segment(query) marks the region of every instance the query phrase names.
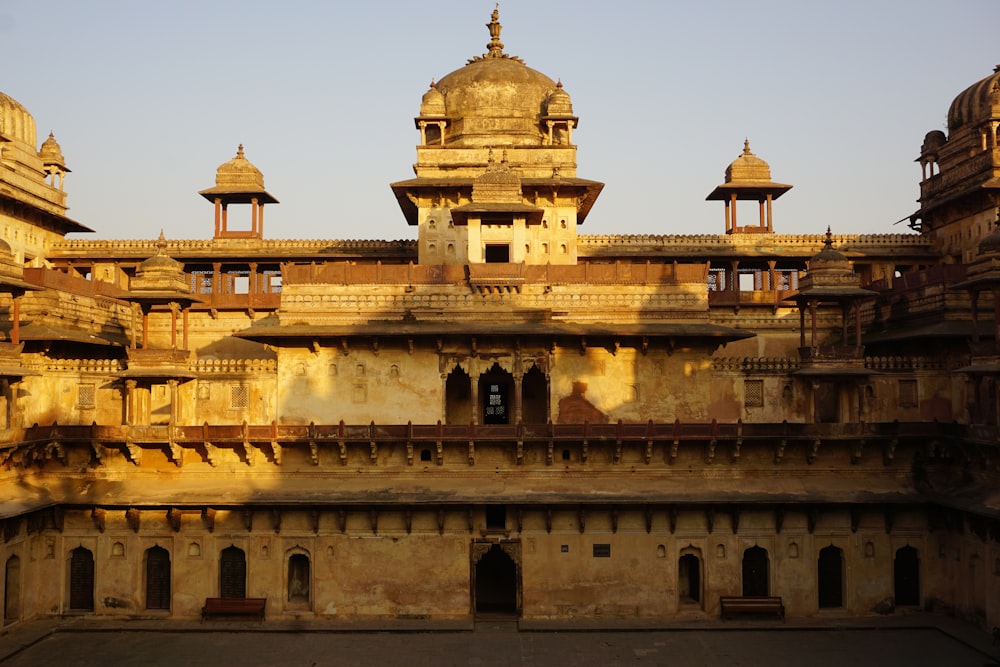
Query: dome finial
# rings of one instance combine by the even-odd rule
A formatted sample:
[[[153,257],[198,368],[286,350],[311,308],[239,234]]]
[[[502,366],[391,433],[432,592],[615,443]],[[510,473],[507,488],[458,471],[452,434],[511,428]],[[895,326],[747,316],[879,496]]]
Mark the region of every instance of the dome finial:
[[[499,23],[499,2],[497,2],[494,10],[491,16],[491,22],[485,25],[490,31],[491,39],[487,46],[488,50],[488,57],[499,58],[503,57],[503,50],[504,46],[500,39],[500,34],[503,26]]]
[[[239,158],[244,158],[244,148],[242,143],[238,144],[238,149],[236,157]]]
[[[748,138],[745,138],[743,153],[743,155],[752,155]]]
[[[832,237],[831,228],[832,227],[828,226],[825,237],[824,243],[825,249],[832,249]]]
[[[490,59],[506,59],[523,64],[523,60],[516,56],[510,56],[503,51],[504,45],[500,40],[502,26],[499,22],[499,2],[497,2],[491,16],[490,22],[486,24],[491,36],[491,39],[487,46],[488,51],[480,56],[475,56],[467,61],[468,64]]]

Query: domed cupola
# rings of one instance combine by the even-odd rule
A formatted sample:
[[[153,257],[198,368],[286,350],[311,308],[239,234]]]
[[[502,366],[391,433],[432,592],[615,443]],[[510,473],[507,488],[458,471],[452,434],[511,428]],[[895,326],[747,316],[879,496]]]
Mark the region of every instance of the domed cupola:
[[[0,93],[0,135],[9,141],[18,141],[33,147],[37,145],[35,122],[32,116],[24,106],[6,94]]]
[[[980,241],[978,245],[978,256],[983,257],[1000,257],[1000,226],[994,226],[993,230]]]
[[[717,187],[705,199],[710,200],[721,200],[725,202],[726,225],[726,233],[773,233],[772,202],[789,190],[793,186],[771,181],[770,165],[750,151],[749,139],[745,139],[743,153],[725,169],[725,182]],[[736,204],[737,200],[756,200],[759,204],[759,225],[737,226]]]
[[[437,87],[436,83],[432,80],[429,88],[422,98],[419,116],[414,119],[416,127],[421,131],[421,145],[443,145],[448,121],[446,113],[446,104],[444,96]]]
[[[579,120],[573,113],[572,102],[570,96],[564,89],[561,80],[556,83],[556,89],[548,96],[545,106],[545,115],[541,118],[547,129],[546,140],[547,145],[560,144],[572,144],[572,130],[579,125]]]
[[[984,122],[992,120],[1000,120],[1000,64],[994,68],[993,73],[968,87],[953,100],[948,112],[948,125],[949,131],[955,131],[967,126],[975,127]]]
[[[6,94],[0,92],[0,161],[5,169],[0,169],[0,188],[4,198],[16,201],[25,213],[31,211],[30,216],[21,219],[26,225],[37,225],[41,219],[48,232],[63,235],[69,232],[88,232],[92,230],[67,217],[67,195],[63,188],[63,177],[69,172],[59,144],[51,133],[42,146],[37,145],[35,120],[25,107]],[[46,241],[39,241],[33,248],[27,248],[34,243],[22,237],[15,242],[15,252],[22,257],[29,254],[35,257],[43,257]]]
[[[66,165],[61,148],[59,144],[54,137],[54,134],[50,131],[48,138],[43,142],[38,153],[39,157],[42,161],[45,172],[52,178],[50,185],[63,191],[65,174],[72,172]]]
[[[219,166],[217,170],[215,187],[198,192],[204,197],[215,204],[215,238],[262,238],[263,216],[263,206],[268,203],[278,203],[277,199],[265,191],[263,173],[245,158],[243,145],[240,144],[235,157]],[[228,224],[228,212],[229,204],[251,204],[251,227],[250,231],[240,230],[230,230]]]
[[[556,85],[556,90],[551,93],[548,98],[546,104],[546,113],[550,116],[572,116],[573,112],[572,104],[570,96],[565,90],[560,79]]]
[[[216,178],[216,189],[224,188],[229,193],[245,191],[259,191],[264,189],[264,181],[262,172],[246,159],[244,154],[243,145],[240,143],[236,156],[218,167]]]
[[[828,227],[824,241],[824,247],[809,260],[809,275],[815,277],[821,275],[829,275],[840,274],[846,271],[853,274],[849,259],[844,254],[833,248],[831,229]]]
[[[420,116],[429,118],[444,117],[446,114],[446,109],[444,96],[438,89],[436,83],[432,80],[428,91],[423,95],[420,108]]]
[[[140,263],[130,284],[130,291],[136,293],[147,293],[151,292],[162,293],[190,294],[191,289],[185,278],[183,264],[173,259],[166,254],[166,243],[162,230],[157,242],[157,253]]]
[[[494,10],[488,27],[491,37],[486,53],[471,58],[464,67],[441,78],[436,87],[443,95],[450,124],[445,144],[465,147],[512,146],[536,146],[544,143],[543,125],[541,121],[550,94],[556,90],[556,83],[546,75],[526,66],[521,58],[507,54],[500,39],[501,27],[498,10]]]

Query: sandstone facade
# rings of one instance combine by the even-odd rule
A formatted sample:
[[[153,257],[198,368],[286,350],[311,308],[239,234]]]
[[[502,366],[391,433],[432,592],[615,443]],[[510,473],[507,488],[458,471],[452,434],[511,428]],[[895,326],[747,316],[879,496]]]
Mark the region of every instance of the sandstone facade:
[[[531,620],[712,618],[722,595],[780,595],[790,616],[887,613],[919,607],[952,610],[986,626],[1000,625],[1000,513],[997,399],[1000,245],[994,231],[1000,170],[1000,72],[970,87],[953,104],[951,133],[929,133],[922,149],[921,205],[907,234],[783,234],[775,200],[789,190],[747,144],[708,198],[725,202],[725,233],[675,236],[586,235],[579,232],[604,184],[578,177],[573,130],[580,122],[566,88],[505,52],[495,12],[487,51],[430,87],[413,122],[421,137],[414,177],[391,184],[406,222],[418,228],[415,242],[271,240],[264,236],[264,208],[277,203],[241,147],[202,194],[215,208],[211,240],[90,241],[65,235],[89,230],[66,216],[65,160],[53,136],[38,148],[30,113],[1,95],[0,235],[0,464],[6,623],[58,615],[195,618],[209,597],[267,597],[267,617],[464,619],[497,610]]]

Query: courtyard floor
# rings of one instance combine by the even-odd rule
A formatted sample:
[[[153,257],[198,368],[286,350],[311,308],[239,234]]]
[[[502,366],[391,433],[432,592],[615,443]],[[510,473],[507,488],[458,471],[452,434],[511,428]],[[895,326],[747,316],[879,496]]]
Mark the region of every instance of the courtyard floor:
[[[1000,664],[1000,649],[985,632],[952,618],[922,613],[899,617],[868,619],[808,619],[784,623],[762,620],[712,622],[643,629],[622,629],[563,625],[519,631],[514,621],[483,620],[461,630],[446,625],[394,623],[362,628],[277,621],[262,624],[233,622],[107,621],[87,618],[30,622],[8,628],[0,638],[0,665],[7,667],[62,665],[77,667],[155,666],[286,665],[309,667],[371,665],[416,667],[458,665],[486,666],[499,665],[565,666],[570,665],[769,666],[918,666],[977,667]]]

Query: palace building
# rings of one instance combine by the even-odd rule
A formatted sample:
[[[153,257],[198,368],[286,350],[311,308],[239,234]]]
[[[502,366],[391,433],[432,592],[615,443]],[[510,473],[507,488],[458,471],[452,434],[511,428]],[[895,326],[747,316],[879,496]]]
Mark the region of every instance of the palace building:
[[[415,106],[416,163],[390,187],[416,241],[276,240],[266,234],[264,208],[280,204],[241,146],[200,193],[215,209],[212,238],[99,241],[66,213],[71,171],[53,135],[39,145],[32,117],[22,105],[0,93],[0,510],[4,623],[76,614],[104,618],[198,619],[208,599],[265,598],[265,618],[315,620],[427,619],[464,622],[484,613],[504,613],[536,626],[573,619],[637,624],[719,618],[722,598],[778,597],[787,616],[897,614],[925,608],[960,615],[984,627],[1000,626],[1000,337],[1000,68],[959,94],[948,112],[948,131],[929,132],[920,149],[920,198],[906,234],[826,234],[781,217],[779,198],[790,190],[746,142],[706,199],[723,202],[718,235],[587,235],[583,227],[605,184],[577,172],[576,114],[570,90],[505,51],[495,10],[486,52],[434,82]]]

